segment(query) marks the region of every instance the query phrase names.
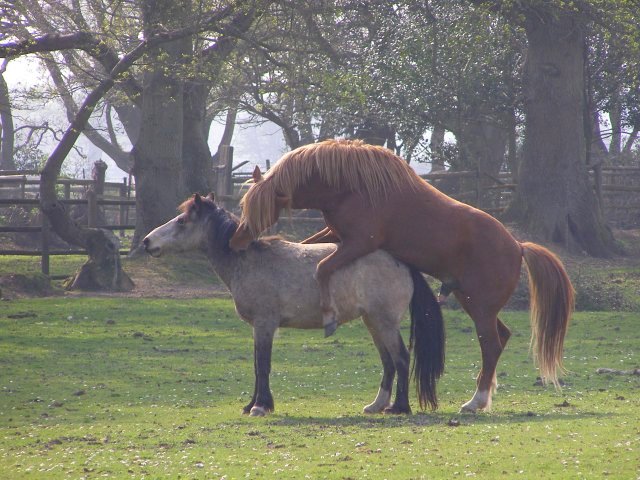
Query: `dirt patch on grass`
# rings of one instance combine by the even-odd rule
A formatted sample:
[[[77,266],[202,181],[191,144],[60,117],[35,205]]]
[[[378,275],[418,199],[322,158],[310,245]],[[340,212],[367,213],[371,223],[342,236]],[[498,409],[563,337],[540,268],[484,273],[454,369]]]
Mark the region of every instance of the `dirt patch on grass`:
[[[42,274],[10,274],[0,276],[0,298],[7,299],[51,296],[62,294],[62,290],[52,286],[48,277]]]
[[[125,292],[66,291],[62,286],[63,279],[52,280],[43,274],[35,273],[0,275],[0,298],[11,299],[50,296],[75,296],[145,298],[199,298],[226,297],[230,295],[226,287],[219,279],[203,255],[191,255],[176,257],[167,256],[158,259],[145,255],[131,259],[123,259],[123,268],[136,284],[132,291]]]
[[[145,255],[123,259],[123,267],[136,284],[134,290],[125,293],[103,292],[65,292],[60,287],[61,282],[47,283],[44,275],[7,275],[0,277],[0,287],[4,298],[14,298],[55,295],[84,296],[108,296],[142,298],[195,298],[228,297],[229,293],[225,285],[220,281],[204,256],[199,254],[155,258]],[[625,250],[626,255],[603,259],[567,252],[555,245],[545,245],[561,257],[566,266],[577,292],[578,308],[582,310],[640,310],[640,230],[620,230],[615,232],[615,236]],[[528,309],[529,299],[526,277],[523,267],[522,280],[507,307],[511,309]],[[537,239],[526,236],[509,226],[513,233],[520,241],[529,240],[542,243]],[[452,300],[448,306],[457,308],[456,302]],[[433,289],[439,288],[439,281],[434,281]]]
[[[66,292],[66,295],[75,296],[112,296],[132,298],[199,298],[224,297],[230,296],[227,288],[219,279],[204,256],[197,255],[189,256],[153,258],[146,255],[124,260],[123,267],[136,285],[131,292]]]

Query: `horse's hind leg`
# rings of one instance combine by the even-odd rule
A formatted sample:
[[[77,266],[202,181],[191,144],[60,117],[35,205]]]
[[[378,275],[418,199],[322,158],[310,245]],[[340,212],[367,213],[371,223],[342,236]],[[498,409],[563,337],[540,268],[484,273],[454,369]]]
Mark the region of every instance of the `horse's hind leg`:
[[[380,355],[383,366],[383,376],[378,394],[373,403],[364,407],[364,413],[377,413],[381,412],[398,414],[411,413],[408,397],[409,383],[409,354],[398,329],[399,323],[390,326],[384,319],[377,320],[377,315],[365,315],[362,319],[369,330]],[[390,404],[393,380],[397,372],[397,379],[396,395],[393,404]]]
[[[254,392],[251,400],[244,408],[243,406],[242,413],[245,414],[250,414],[250,413],[252,409],[255,404],[257,393],[258,388],[257,377],[257,371],[255,359],[255,346],[254,348],[254,379],[255,377],[254,384]]]
[[[510,329],[497,317],[497,327],[501,345],[503,352],[509,339],[511,335]],[[497,380],[494,373],[494,379],[493,384],[494,390],[498,388]]]
[[[466,403],[461,407],[461,411],[474,413],[478,410],[487,410],[491,407],[492,399],[492,393],[496,386],[496,366],[503,349],[498,332],[497,327],[496,317],[492,320],[488,318],[476,320],[476,329],[482,353],[482,367],[477,379],[477,386],[476,391],[471,400]]]
[[[372,333],[374,342],[378,350],[383,367],[383,373],[380,385],[376,398],[371,404],[367,405],[363,408],[363,413],[371,414],[383,412],[390,404],[393,382],[396,372],[392,357],[381,340]]]
[[[496,386],[496,369],[498,360],[510,335],[510,331],[497,317],[497,313],[487,313],[488,308],[472,304],[471,298],[478,298],[474,296],[466,296],[456,291],[456,296],[464,308],[474,321],[477,335],[480,345],[482,356],[482,367],[477,378],[477,387],[474,396],[461,407],[461,412],[469,412],[474,413],[479,410],[488,410],[491,406],[492,394]]]
[[[391,343],[387,343],[387,347],[393,359],[397,374],[396,396],[393,404],[384,410],[384,413],[397,414],[411,413],[411,410],[408,397],[409,385],[409,368],[410,356],[399,332],[395,332],[395,339],[391,339]]]

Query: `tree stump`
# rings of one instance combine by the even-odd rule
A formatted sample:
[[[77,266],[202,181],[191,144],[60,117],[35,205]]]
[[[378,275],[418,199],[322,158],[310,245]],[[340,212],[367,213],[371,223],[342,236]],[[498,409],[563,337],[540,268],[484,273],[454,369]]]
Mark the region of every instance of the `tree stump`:
[[[77,271],[75,275],[66,282],[65,288],[92,291],[108,290],[113,291],[129,291],[133,289],[134,283],[121,267],[120,250],[120,241],[111,231],[96,229],[88,236],[86,246],[89,258],[85,264]]]

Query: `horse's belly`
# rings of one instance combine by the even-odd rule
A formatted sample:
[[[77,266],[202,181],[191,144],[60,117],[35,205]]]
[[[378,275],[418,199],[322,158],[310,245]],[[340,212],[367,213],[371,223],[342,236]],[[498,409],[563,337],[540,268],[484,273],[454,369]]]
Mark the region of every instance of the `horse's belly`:
[[[267,323],[286,328],[311,329],[323,329],[322,309],[320,303],[320,288],[314,277],[317,261],[324,257],[315,253],[311,256],[277,262],[279,268],[264,270],[269,274],[261,275],[256,272],[249,278],[244,278],[231,288],[238,312],[243,319],[255,327],[259,323]],[[337,322],[342,324],[381,309],[399,315],[407,308],[412,291],[412,284],[407,267],[400,264],[385,252],[379,251],[364,257],[337,271],[332,275],[329,285],[333,308],[337,315]],[[315,252],[316,248],[309,248],[309,252]]]
[[[320,306],[320,302],[319,291],[316,295],[298,296],[296,301],[286,303],[282,308],[280,314],[280,327],[288,328],[309,329],[318,329],[322,328],[322,314]]]

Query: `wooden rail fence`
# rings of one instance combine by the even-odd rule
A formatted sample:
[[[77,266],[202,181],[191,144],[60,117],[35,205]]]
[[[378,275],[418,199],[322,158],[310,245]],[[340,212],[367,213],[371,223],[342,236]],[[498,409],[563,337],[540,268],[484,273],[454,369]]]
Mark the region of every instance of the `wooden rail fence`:
[[[123,178],[122,182],[105,182],[104,171],[107,165],[96,163],[91,180],[60,178],[58,184],[63,196],[61,200],[65,205],[85,208],[87,226],[119,231],[122,237],[126,231],[135,229],[135,202],[131,179]],[[456,199],[478,206],[492,215],[500,214],[507,206],[516,187],[510,173],[501,173],[493,177],[474,171],[458,172],[435,172],[421,176],[426,180]],[[615,226],[640,226],[640,167],[610,167],[602,169],[602,184],[597,188],[606,218]],[[221,148],[217,162],[212,168],[210,184],[214,186],[217,200],[230,209],[237,209],[238,201],[247,189],[246,182],[252,178],[252,173],[239,170],[246,162],[233,166],[233,147]],[[38,208],[37,188],[40,182],[38,171],[1,171],[0,176],[0,209],[11,207]],[[49,275],[49,256],[54,255],[68,255],[87,254],[83,250],[68,248],[54,249],[49,225],[43,216],[39,225],[0,225],[0,233],[41,233],[41,244],[39,249],[0,249],[0,255],[22,255],[41,256],[42,272]],[[303,211],[282,219],[274,226],[273,233],[295,225],[319,229],[324,222],[317,212]],[[116,209],[116,214],[110,214],[112,222],[108,221],[108,215],[100,213],[106,208]]]
[[[119,231],[122,238],[126,231],[135,229],[135,224],[131,222],[132,212],[136,208],[130,181],[125,177],[122,182],[106,182],[104,172],[107,166],[102,162],[95,162],[92,179],[81,179],[59,178],[57,184],[62,191],[63,197],[60,201],[66,206],[81,208],[79,221],[87,226]],[[0,248],[0,255],[41,256],[41,272],[49,276],[50,255],[87,255],[85,250],[74,248],[56,248],[49,223],[44,215],[39,215],[39,220],[36,225],[0,225],[0,233],[40,233],[41,240],[38,248],[6,249]],[[38,198],[40,180],[38,171],[1,171],[0,176],[0,208],[17,208],[28,209],[39,208],[40,202]],[[116,214],[109,215],[103,211],[105,207],[116,208]],[[115,223],[108,222],[109,217],[115,217]],[[122,250],[121,254],[127,254],[128,250]]]

